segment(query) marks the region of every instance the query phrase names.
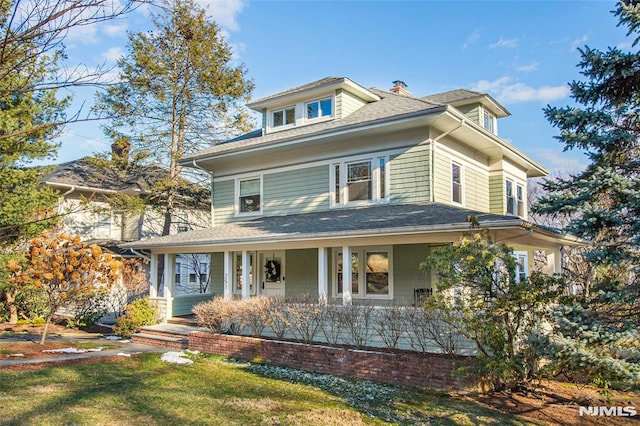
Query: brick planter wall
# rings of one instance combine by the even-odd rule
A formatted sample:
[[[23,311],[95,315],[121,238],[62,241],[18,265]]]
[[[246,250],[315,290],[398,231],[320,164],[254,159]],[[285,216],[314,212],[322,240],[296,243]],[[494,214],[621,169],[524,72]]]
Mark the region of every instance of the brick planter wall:
[[[427,389],[446,390],[469,388],[470,383],[452,379],[453,364],[463,362],[470,358],[461,356],[452,359],[439,354],[389,353],[366,350],[357,350],[318,345],[313,345],[232,335],[224,335],[200,332],[191,332],[188,336],[190,350],[197,350],[205,353],[221,355],[239,359],[294,368],[312,372],[352,377],[388,383],[413,386]]]

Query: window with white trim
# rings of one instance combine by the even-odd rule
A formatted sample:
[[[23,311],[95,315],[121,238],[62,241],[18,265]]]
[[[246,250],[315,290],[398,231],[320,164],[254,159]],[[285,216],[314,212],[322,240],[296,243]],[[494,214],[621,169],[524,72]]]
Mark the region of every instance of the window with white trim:
[[[262,181],[260,177],[244,179],[237,181],[237,214],[241,215],[258,214],[262,213],[262,205],[261,201],[262,197]]]
[[[295,123],[295,106],[288,107],[278,110],[272,112],[272,126],[276,127],[293,124]]]
[[[515,278],[516,282],[520,282],[526,279],[528,275],[528,253],[525,251],[514,251],[513,255],[515,259]]]
[[[340,206],[352,204],[363,204],[381,202],[387,201],[389,196],[388,191],[388,157],[383,157],[361,159],[332,164],[331,181],[332,206]]]
[[[352,298],[391,299],[393,296],[393,284],[391,267],[392,263],[392,252],[390,248],[386,247],[372,247],[370,248],[353,248],[351,254],[352,276],[352,283],[351,290]],[[337,250],[335,258],[334,279],[334,296],[338,297],[342,296],[343,290],[343,263],[342,250]]]
[[[523,217],[525,212],[524,197],[524,186],[520,184],[514,183],[511,179],[506,179],[505,184],[506,213]]]
[[[332,103],[333,105],[332,98],[327,98],[325,99],[312,101],[305,104],[306,118],[309,119],[314,119],[324,117],[329,117],[333,114]]]
[[[456,163],[452,162],[451,164],[452,192],[452,203],[462,204],[463,197],[462,174],[462,166]]]
[[[497,135],[496,117],[485,109],[483,109],[483,127],[487,130]]]

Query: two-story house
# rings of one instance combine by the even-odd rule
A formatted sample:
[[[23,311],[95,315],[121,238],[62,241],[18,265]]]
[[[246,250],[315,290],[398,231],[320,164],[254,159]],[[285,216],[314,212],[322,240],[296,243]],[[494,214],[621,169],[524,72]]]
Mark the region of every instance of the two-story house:
[[[157,299],[166,305],[167,316],[187,314],[200,299],[180,297],[174,294],[176,256],[188,253],[209,254],[212,272],[212,295],[247,298],[253,295],[313,295],[333,303],[413,304],[416,292],[432,289],[435,274],[422,271],[418,266],[438,246],[457,240],[470,226],[466,218],[473,216],[499,241],[512,245],[517,257],[519,278],[534,268],[534,254],[546,256],[546,271],[560,272],[560,247],[576,241],[558,232],[527,222],[527,179],[545,175],[548,171],[498,135],[498,121],[510,113],[489,95],[460,89],[421,98],[412,96],[399,80],[390,91],[365,88],[350,79],[330,77],[251,102],[248,106],[262,115],[262,129],[211,147],[182,160],[182,165],[204,169],[212,174],[212,227],[138,242],[128,246],[151,251],[151,294],[156,297],[159,284],[164,283],[165,293]]]

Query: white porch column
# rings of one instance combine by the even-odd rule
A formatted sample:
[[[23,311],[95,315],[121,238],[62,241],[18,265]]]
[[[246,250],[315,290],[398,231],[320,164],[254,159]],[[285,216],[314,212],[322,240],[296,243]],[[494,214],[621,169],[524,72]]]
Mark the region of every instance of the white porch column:
[[[352,284],[352,259],[351,261],[352,254],[351,247],[345,245],[342,250],[342,277],[343,305],[348,306],[352,305],[352,296],[351,292]]]
[[[559,246],[558,248],[554,248],[551,252],[547,252],[547,267],[552,273],[557,274],[562,274],[561,261],[561,249]]]
[[[166,302],[166,319],[170,319],[173,315],[173,297],[174,291],[175,269],[175,254],[165,254],[164,275],[164,294]]]
[[[158,295],[157,287],[158,283],[158,253],[152,253],[150,257],[149,284],[149,297],[152,299],[157,297]]]
[[[328,300],[328,272],[327,274],[328,266],[328,249],[324,247],[320,247],[318,250],[318,297],[320,303],[326,303]]]
[[[250,284],[251,273],[250,256],[248,251],[244,250],[242,252],[242,299],[244,300],[250,298]]]
[[[225,250],[223,258],[223,277],[224,299],[228,300],[232,300],[233,288],[233,259],[232,252],[226,251]]]

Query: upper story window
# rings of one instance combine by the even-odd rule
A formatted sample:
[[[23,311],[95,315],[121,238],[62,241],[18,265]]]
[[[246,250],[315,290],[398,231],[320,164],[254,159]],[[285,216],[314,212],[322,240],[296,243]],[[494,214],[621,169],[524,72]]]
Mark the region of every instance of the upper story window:
[[[262,205],[261,201],[262,197],[262,185],[261,178],[252,178],[240,180],[237,181],[237,214],[260,214],[262,210]]]
[[[369,203],[375,202],[386,201],[388,197],[387,169],[388,161],[387,157],[379,157],[342,162],[332,165],[331,182],[332,204],[336,206],[341,205]]]
[[[485,109],[483,109],[483,127],[487,130],[495,134],[497,134],[497,128],[496,117]]]
[[[331,116],[333,111],[332,110],[332,99],[330,98],[321,100],[317,100],[310,102],[306,103],[305,107],[307,119],[313,119],[323,117]]]
[[[514,184],[514,182],[506,178],[505,185],[506,209],[506,213],[516,215],[523,217],[525,213],[524,196],[524,189],[523,185],[519,184]]]
[[[454,163],[451,164],[452,188],[452,202],[455,203],[462,204],[462,198],[463,200],[462,191],[462,169],[461,165]]]
[[[295,106],[291,106],[280,110],[273,111],[272,115],[273,119],[273,127],[276,127],[293,124],[295,123]]]

